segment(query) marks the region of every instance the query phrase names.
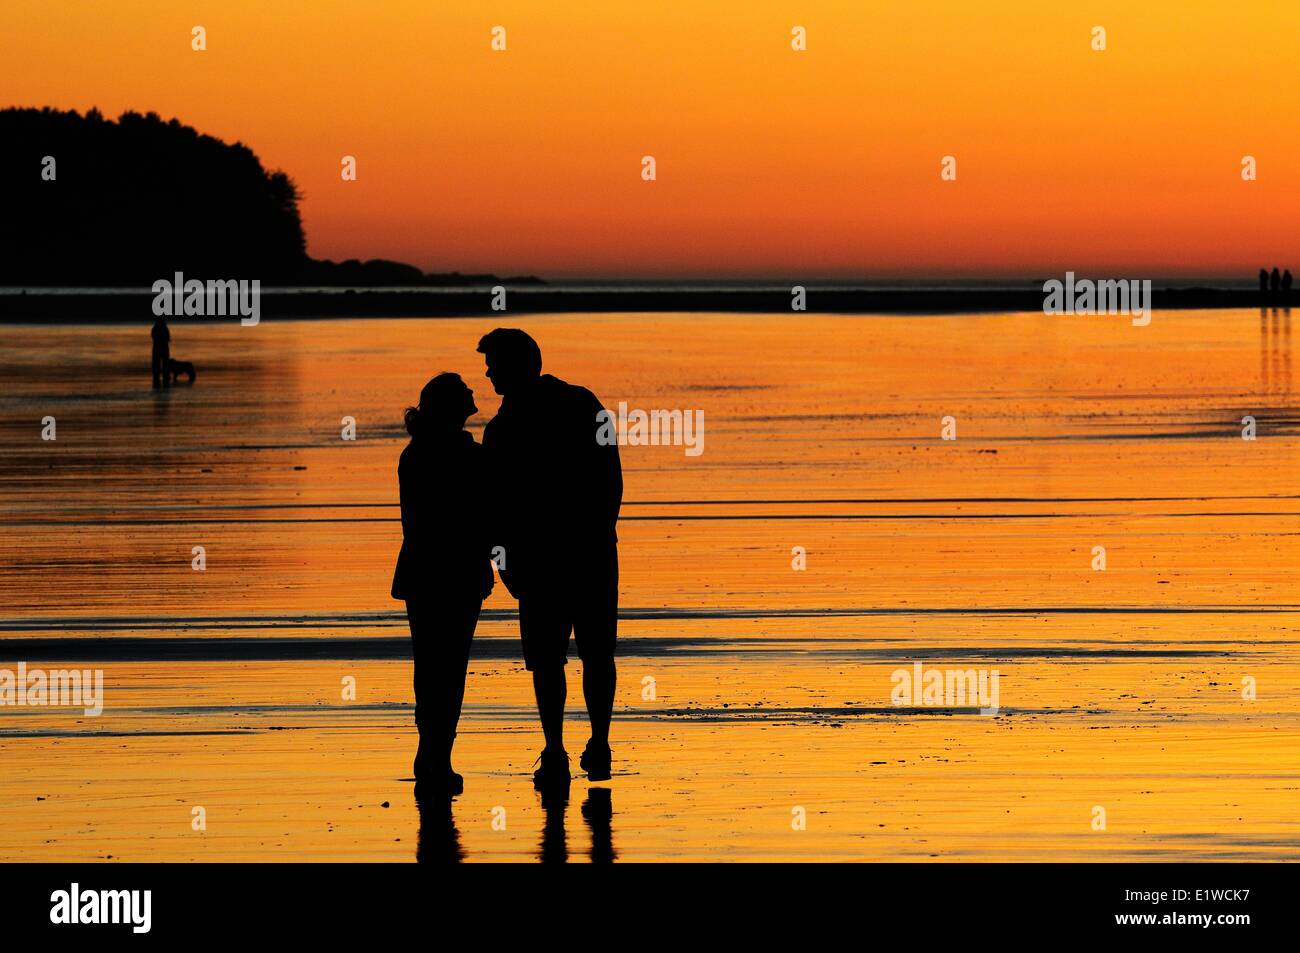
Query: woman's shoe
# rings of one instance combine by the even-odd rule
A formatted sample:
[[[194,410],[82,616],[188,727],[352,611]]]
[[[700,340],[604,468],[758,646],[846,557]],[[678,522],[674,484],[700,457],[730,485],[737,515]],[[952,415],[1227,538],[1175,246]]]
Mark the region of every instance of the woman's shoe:
[[[427,778],[432,778],[438,774],[435,758],[431,755],[432,747],[431,743],[421,738],[413,764],[413,775],[417,782]]]
[[[463,793],[464,787],[464,777],[447,767],[446,772],[429,778],[422,778],[418,776],[415,786],[415,796],[416,800],[427,799],[443,799],[457,796]]]

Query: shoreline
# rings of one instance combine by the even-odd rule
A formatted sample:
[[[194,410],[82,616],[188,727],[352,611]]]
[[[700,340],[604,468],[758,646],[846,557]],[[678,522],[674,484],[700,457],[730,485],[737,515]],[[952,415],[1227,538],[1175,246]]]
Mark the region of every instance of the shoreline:
[[[260,292],[261,319],[482,317],[526,314],[683,312],[792,314],[790,291],[781,288],[745,289],[641,289],[626,290],[507,286],[507,308],[494,310],[492,290],[482,287],[428,291],[397,289],[314,291],[270,288]],[[806,301],[806,314],[864,314],[945,315],[969,313],[1042,312],[1045,295],[1040,289],[853,289],[808,287]],[[0,323],[100,323],[153,320],[154,292],[69,292],[0,293]],[[1287,308],[1300,304],[1300,291],[1264,292],[1254,289],[1158,288],[1151,291],[1154,310],[1196,310],[1242,308]],[[185,320],[223,322],[232,317],[185,316]]]

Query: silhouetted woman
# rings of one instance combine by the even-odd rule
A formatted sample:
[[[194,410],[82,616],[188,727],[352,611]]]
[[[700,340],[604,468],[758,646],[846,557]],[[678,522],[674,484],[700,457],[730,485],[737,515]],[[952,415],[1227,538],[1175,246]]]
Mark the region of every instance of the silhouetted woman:
[[[482,450],[463,426],[476,409],[472,391],[457,374],[443,373],[430,380],[421,391],[419,406],[406,410],[405,423],[411,440],[401,455],[398,470],[403,538],[392,585],[392,597],[405,600],[412,637],[414,662],[415,719],[419,733],[419,748],[415,760],[416,796],[450,796],[463,791],[463,778],[452,770],[451,755],[464,694],[470,648],[482,603],[492,589],[493,579],[485,515]]]

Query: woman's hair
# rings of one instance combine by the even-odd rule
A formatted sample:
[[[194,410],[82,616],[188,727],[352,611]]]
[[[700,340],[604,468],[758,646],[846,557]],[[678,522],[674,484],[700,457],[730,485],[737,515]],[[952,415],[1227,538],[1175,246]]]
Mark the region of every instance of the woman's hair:
[[[404,416],[406,431],[413,437],[427,429],[430,422],[441,417],[451,417],[459,408],[458,399],[463,392],[464,383],[457,373],[445,372],[437,375],[427,382],[421,391],[418,406],[406,408]]]

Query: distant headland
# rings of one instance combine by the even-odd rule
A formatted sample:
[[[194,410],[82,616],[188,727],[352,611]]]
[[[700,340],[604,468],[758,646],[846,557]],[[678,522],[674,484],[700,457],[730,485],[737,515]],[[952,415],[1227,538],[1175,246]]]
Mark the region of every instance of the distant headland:
[[[206,276],[259,278],[263,285],[322,287],[455,287],[542,284],[537,278],[457,274],[427,274],[413,265],[379,259],[336,262],[310,258],[299,212],[299,191],[286,172],[266,170],[251,149],[241,143],[228,144],[173,119],[127,111],[114,122],[93,109],[84,114],[47,108],[0,109],[0,169],[5,213],[0,218],[0,287],[142,287],[177,271]]]
[[[0,200],[0,321],[114,321],[153,320],[154,282],[181,273],[203,279],[259,279],[262,290],[260,313],[271,318],[442,316],[576,312],[784,312],[935,314],[1044,310],[1043,279],[1019,282],[820,282],[806,280],[746,282],[546,282],[539,278],[450,273],[429,274],[410,264],[384,260],[334,262],[310,258],[299,211],[299,191],[286,172],[267,170],[247,145],[226,143],[172,119],[129,111],[112,121],[93,109],[85,114],[48,108],[0,109]],[[1214,286],[1157,285],[1150,294],[1157,309],[1289,307],[1294,303],[1290,272],[1260,270],[1257,291],[1248,277]]]

